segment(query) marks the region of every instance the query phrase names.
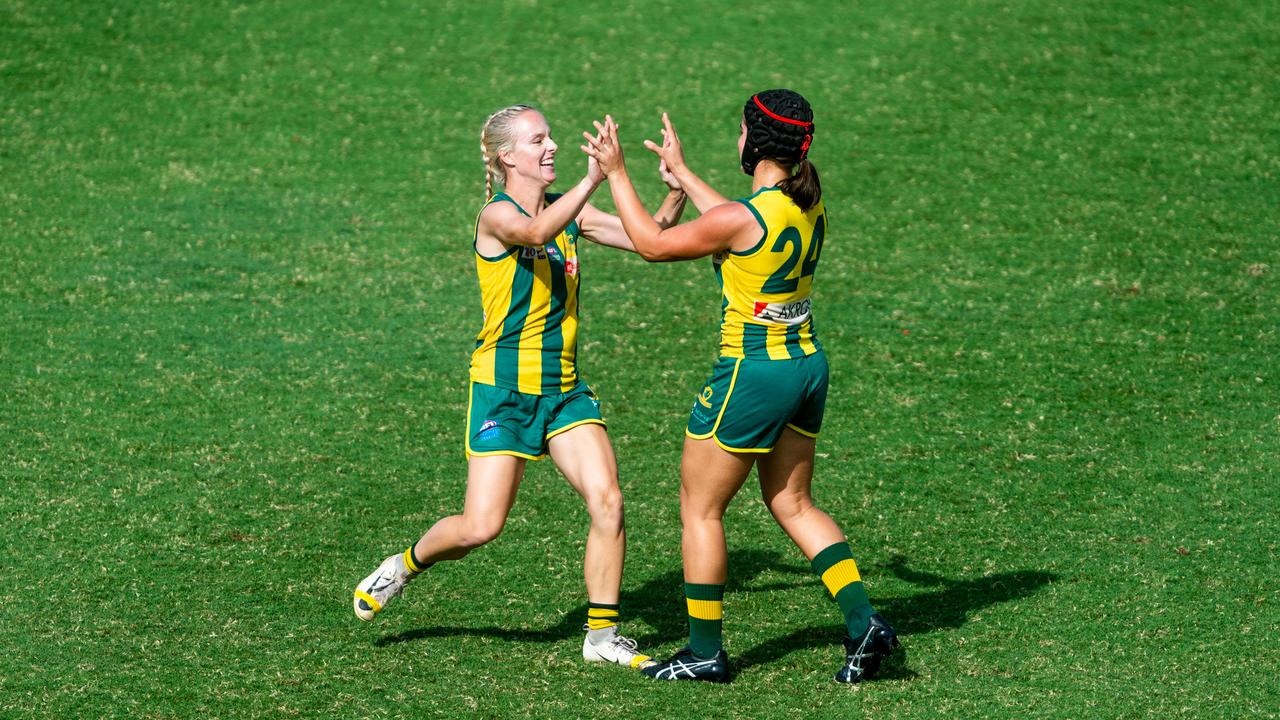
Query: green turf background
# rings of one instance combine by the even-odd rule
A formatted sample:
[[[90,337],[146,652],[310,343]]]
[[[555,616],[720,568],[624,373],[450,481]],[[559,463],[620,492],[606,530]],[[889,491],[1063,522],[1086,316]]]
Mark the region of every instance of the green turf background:
[[[1275,717],[1280,714],[1277,556],[1280,384],[1280,11],[1273,2],[818,2],[791,4],[617,2],[612,9],[565,3],[0,2],[0,716],[77,718],[424,717]],[[873,685],[836,687],[838,611],[748,488],[727,517],[731,557],[726,632],[739,677],[728,687],[655,684],[619,668],[584,667],[578,656],[585,510],[548,463],[533,466],[504,536],[462,563],[433,569],[374,626],[351,617],[350,588],[380,561],[461,504],[467,354],[480,317],[468,240],[484,191],[477,130],[488,111],[521,100],[541,105],[561,141],[561,188],[585,168],[573,138],[606,111],[617,117],[645,199],[662,194],[639,140],[656,137],[660,111],[671,111],[695,169],[728,196],[749,191],[734,154],[740,105],[750,92],[778,85],[801,90],[817,108],[815,147],[831,220],[814,305],[834,375],[819,463],[818,500],[845,528],[878,607],[900,629],[907,652]],[[676,474],[683,418],[714,359],[718,296],[706,261],[657,267],[595,246],[584,249],[582,369],[603,400],[621,465],[631,541],[623,597],[628,633],[661,654],[682,643]]]

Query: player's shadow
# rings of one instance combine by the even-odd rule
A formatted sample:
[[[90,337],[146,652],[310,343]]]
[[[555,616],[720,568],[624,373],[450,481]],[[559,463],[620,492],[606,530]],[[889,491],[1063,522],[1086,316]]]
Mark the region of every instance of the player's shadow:
[[[900,638],[939,629],[953,629],[962,626],[972,613],[995,604],[1030,596],[1058,577],[1053,573],[1030,570],[1009,571],[982,577],[954,579],[910,568],[905,558],[897,555],[880,567],[908,583],[936,589],[905,597],[874,597],[873,602],[877,609],[895,628]],[[829,624],[809,626],[759,644],[738,655],[735,663],[739,669],[774,662],[796,650],[820,646],[837,646],[846,633],[844,626],[837,621]],[[889,659],[881,669],[880,677],[901,679],[915,676],[905,662],[906,652],[899,652]],[[821,595],[834,603],[823,587]]]
[[[908,567],[906,559],[897,555],[878,567],[909,583],[932,589],[909,597],[873,597],[877,610],[892,623],[900,636],[961,627],[973,612],[992,605],[1029,596],[1058,577],[1051,572],[1016,570],[981,577],[953,579]],[[728,594],[785,590],[811,586],[815,601],[832,603],[832,622],[798,629],[734,654],[736,670],[772,663],[798,650],[822,646],[838,651],[845,630],[833,600],[807,566],[769,550],[750,549],[731,552]],[[636,619],[653,630],[636,636],[637,625],[629,624],[630,634],[643,648],[682,643],[688,632],[684,605],[682,569],[677,568],[653,578],[634,591],[622,594],[624,620]],[[388,635],[374,641],[380,646],[433,638],[465,635],[491,637],[513,642],[556,643],[580,637],[587,608],[584,603],[566,611],[558,624],[537,630],[490,627],[431,626]],[[879,677],[902,679],[915,676],[907,666],[905,651],[894,654],[883,666]]]
[[[684,611],[683,572],[677,567],[650,580],[635,590],[623,593],[621,602],[624,622],[628,624],[628,634],[644,646],[675,640],[687,634],[687,617]],[[749,549],[730,553],[730,593],[757,592],[791,588],[817,582],[808,568],[784,561],[779,553],[766,550]],[[486,627],[433,626],[386,635],[374,642],[380,646],[425,639],[463,635],[491,637],[516,642],[532,642],[549,643],[580,637],[588,606],[584,603],[566,611],[558,624],[538,630]],[[785,580],[755,581],[767,571],[788,576]],[[636,627],[630,620],[637,620],[652,628],[651,632],[635,635]]]

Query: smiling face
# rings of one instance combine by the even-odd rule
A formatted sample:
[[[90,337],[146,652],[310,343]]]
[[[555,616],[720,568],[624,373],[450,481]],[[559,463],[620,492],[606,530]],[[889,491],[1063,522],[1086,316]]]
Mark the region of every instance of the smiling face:
[[[550,129],[543,115],[535,110],[528,110],[513,118],[511,127],[514,143],[510,150],[503,151],[500,156],[506,170],[508,187],[517,177],[548,187],[556,178],[554,159],[558,146],[552,138]]]

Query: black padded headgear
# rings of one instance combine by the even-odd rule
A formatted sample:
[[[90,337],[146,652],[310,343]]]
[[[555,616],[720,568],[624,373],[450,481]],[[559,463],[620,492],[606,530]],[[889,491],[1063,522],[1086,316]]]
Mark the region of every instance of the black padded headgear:
[[[806,158],[815,128],[812,109],[808,102],[796,92],[784,88],[765,91],[752,96],[745,103],[743,117],[746,127],[746,136],[741,159],[743,172],[751,176],[760,160],[769,158],[791,166]]]

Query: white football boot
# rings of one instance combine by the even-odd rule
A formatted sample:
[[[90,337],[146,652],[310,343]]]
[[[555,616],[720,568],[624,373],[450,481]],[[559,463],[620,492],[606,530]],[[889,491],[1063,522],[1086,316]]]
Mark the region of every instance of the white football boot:
[[[375,571],[358,584],[354,592],[353,606],[356,616],[365,621],[371,621],[392,600],[401,594],[405,585],[414,577],[407,568],[402,554],[396,554],[385,559]]]
[[[651,657],[637,652],[637,644],[635,640],[619,635],[615,626],[612,633],[607,634],[597,642],[592,642],[590,631],[584,638],[583,647],[583,659],[588,662],[604,662],[613,663],[635,669],[642,669],[655,664]],[[584,625],[582,629],[587,630],[588,626]]]

